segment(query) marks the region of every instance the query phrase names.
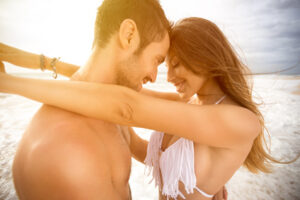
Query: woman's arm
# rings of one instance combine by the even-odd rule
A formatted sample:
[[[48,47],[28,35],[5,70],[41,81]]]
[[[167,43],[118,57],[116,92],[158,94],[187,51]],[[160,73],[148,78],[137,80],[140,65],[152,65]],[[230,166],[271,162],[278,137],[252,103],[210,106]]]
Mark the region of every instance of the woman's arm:
[[[12,64],[18,66],[30,69],[40,69],[40,55],[39,55],[25,51],[0,43],[0,61],[4,61]],[[68,77],[71,77],[73,73],[75,73],[79,68],[79,66],[74,65],[59,61],[56,64],[57,73]],[[51,61],[51,58],[45,56],[45,65],[47,70],[52,70],[50,65]]]
[[[117,124],[136,127],[141,127],[165,132],[179,137],[183,137],[205,145],[230,148],[235,145],[239,145],[244,142],[253,141],[260,131],[260,124],[256,115],[247,109],[236,106],[228,105],[208,105],[202,106],[187,104],[179,102],[164,100],[141,94],[125,87],[114,85],[92,83],[73,81],[64,81],[42,80],[13,77],[2,73],[0,79],[0,91],[17,94],[48,104],[55,106],[87,116],[109,121]]]
[[[0,61],[3,61],[8,62],[14,65],[30,69],[40,69],[40,55],[32,53],[6,45],[2,43],[0,43]],[[182,100],[178,94],[176,93],[164,92],[160,92],[147,89],[142,89],[141,93],[155,97],[160,98],[176,101],[181,101],[185,102],[185,100]],[[60,61],[56,63],[57,73],[65,76],[70,77],[79,69],[79,66],[78,66]],[[47,70],[52,70],[50,66],[51,58],[45,56],[45,65]]]
[[[147,152],[148,141],[141,138],[136,134],[132,127],[128,127],[128,130],[130,134],[130,149],[133,157],[140,162],[144,164],[144,162]]]
[[[140,92],[143,94],[154,97],[163,99],[175,101],[186,102],[188,101],[188,99],[184,99],[180,98],[179,94],[170,92],[161,92],[147,89],[143,88]]]

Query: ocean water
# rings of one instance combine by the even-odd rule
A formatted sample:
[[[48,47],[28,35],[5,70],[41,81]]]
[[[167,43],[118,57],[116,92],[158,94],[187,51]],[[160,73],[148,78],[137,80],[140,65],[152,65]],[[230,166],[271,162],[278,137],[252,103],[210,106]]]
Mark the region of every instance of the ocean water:
[[[299,77],[272,75],[274,76],[265,76],[255,77],[254,82],[254,91],[257,101],[261,101],[264,103],[260,108],[263,112],[271,138],[271,151],[273,156],[285,160],[290,160],[300,153],[300,81]],[[34,114],[39,108],[41,104],[22,97],[0,93],[0,200],[17,200],[11,177],[11,167],[16,148],[22,136],[24,130]],[[300,199],[300,160],[288,165],[275,165],[273,174],[252,174],[242,168],[234,175],[227,185],[230,200],[295,200]],[[143,164],[132,159],[132,171],[130,181],[132,189],[133,199],[140,200],[149,200],[158,199],[158,192],[153,183],[149,184],[151,177],[145,176]],[[163,69],[159,74],[156,83],[146,85],[147,88],[163,91],[175,91],[174,87],[166,82],[166,75]],[[152,130],[138,128],[134,129],[142,138],[149,139]],[[44,74],[36,73],[34,74],[18,74],[29,77],[51,78],[51,74]]]

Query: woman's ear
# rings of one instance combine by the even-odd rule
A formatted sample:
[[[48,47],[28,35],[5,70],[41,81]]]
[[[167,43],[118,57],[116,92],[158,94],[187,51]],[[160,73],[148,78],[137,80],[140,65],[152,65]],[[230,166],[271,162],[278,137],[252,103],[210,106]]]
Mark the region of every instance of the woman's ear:
[[[118,34],[121,47],[121,48],[135,51],[139,46],[140,41],[140,37],[138,32],[136,24],[133,20],[129,19],[125,19],[120,25],[119,34]]]

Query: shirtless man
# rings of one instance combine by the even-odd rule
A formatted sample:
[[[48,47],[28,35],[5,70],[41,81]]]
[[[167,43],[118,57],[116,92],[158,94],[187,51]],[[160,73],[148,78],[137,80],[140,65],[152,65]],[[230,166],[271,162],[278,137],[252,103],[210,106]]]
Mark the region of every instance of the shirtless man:
[[[144,142],[135,135],[131,138],[132,130],[118,125],[86,117],[44,104],[35,115],[24,134],[17,151],[13,166],[13,175],[15,187],[20,200],[98,200],[102,199],[111,200],[130,199],[131,197],[128,181],[130,176],[131,160],[130,148],[133,148],[135,142]],[[151,81],[155,81],[158,65],[163,62],[169,47],[169,37],[168,33],[169,23],[158,1],[154,0],[104,0],[98,11],[95,26],[95,32],[93,48],[87,63],[75,73],[71,80],[77,80],[89,82],[97,82],[122,85],[137,90],[142,89],[142,84]],[[145,152],[135,154],[145,158]],[[46,62],[48,69],[50,62]]]

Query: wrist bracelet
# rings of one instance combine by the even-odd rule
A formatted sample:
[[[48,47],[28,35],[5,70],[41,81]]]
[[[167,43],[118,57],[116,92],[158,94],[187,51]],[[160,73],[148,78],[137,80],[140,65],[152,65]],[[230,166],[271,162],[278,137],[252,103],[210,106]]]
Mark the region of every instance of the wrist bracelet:
[[[55,79],[57,78],[57,73],[56,69],[55,64],[59,61],[60,57],[56,58],[52,58],[50,65],[53,71],[52,77]]]
[[[42,54],[40,54],[40,67],[41,71],[44,71],[46,67],[45,58],[46,57]]]

